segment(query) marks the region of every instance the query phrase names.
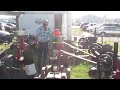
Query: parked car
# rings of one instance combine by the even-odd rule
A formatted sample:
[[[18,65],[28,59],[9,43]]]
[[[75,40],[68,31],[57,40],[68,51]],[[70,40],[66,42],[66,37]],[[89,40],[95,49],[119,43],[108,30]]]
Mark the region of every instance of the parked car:
[[[0,43],[3,43],[7,41],[9,44],[11,42],[14,37],[13,35],[6,31],[0,30]]]
[[[87,32],[91,32],[96,29],[101,27],[101,24],[97,24],[93,26],[89,26],[86,30]]]
[[[99,35],[105,36],[106,35],[116,35],[116,36],[120,35],[120,28],[113,26],[103,26],[97,29],[96,30],[96,34]],[[94,33],[94,32],[93,31],[93,33]]]
[[[0,36],[3,36],[10,35],[10,33],[6,31],[0,30]]]
[[[6,25],[10,26],[12,30],[15,30],[16,29],[16,25],[11,23],[6,23]]]
[[[114,26],[120,28],[120,24],[112,23],[107,23],[102,25],[103,26]]]
[[[84,26],[83,27],[84,31],[86,31],[88,27],[91,27],[97,25],[94,23],[90,23]]]
[[[11,26],[10,26],[3,22],[0,22],[0,25],[1,29],[0,30],[4,30],[11,33],[13,31]]]
[[[80,27],[82,30],[84,26],[90,23],[81,23]]]

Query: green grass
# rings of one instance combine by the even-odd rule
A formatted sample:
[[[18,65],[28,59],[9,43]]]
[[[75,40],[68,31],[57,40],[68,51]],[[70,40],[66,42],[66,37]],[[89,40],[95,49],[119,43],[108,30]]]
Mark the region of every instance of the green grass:
[[[0,53],[7,49],[8,47],[3,44],[1,44],[0,47]]]
[[[72,33],[71,31],[72,35],[73,36],[78,36],[82,34],[82,30],[78,27],[76,28],[72,28]]]
[[[91,77],[89,77],[88,73],[90,68],[93,66],[89,63],[82,62],[79,66],[73,66],[71,72],[71,79],[91,79]]]
[[[0,53],[4,52],[6,50],[15,42],[17,41],[13,39],[13,40],[10,44],[4,45],[5,44],[0,44]]]
[[[5,45],[1,44],[0,46],[0,50],[1,49],[5,48]]]

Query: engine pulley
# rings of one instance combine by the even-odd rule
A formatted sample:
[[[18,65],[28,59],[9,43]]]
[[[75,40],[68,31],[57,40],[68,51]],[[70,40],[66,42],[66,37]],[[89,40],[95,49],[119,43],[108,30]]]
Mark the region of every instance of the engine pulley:
[[[108,71],[112,69],[113,65],[113,60],[112,56],[111,56],[107,54],[103,54],[99,57],[100,63],[100,70],[103,71]]]
[[[101,55],[102,53],[102,45],[98,43],[93,43],[90,47],[89,45],[89,49],[88,52],[94,54],[92,55],[98,56],[98,54]]]

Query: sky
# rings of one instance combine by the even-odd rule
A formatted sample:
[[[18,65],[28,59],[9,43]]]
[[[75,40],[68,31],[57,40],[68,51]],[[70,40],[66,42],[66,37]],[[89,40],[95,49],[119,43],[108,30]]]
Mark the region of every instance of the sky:
[[[102,19],[105,15],[106,13],[106,17],[112,19],[116,18],[120,18],[120,11],[71,11],[72,15],[72,19],[75,19],[85,15],[91,14],[89,15],[95,15],[99,17],[102,17]]]
[[[0,15],[0,19],[6,19],[11,17],[13,16],[4,15]]]
[[[89,15],[95,15],[99,17],[102,17],[102,19],[105,15],[106,13],[107,18],[113,19],[116,18],[120,18],[120,11],[70,11],[72,14],[72,19],[75,19],[85,15],[91,14]],[[0,14],[0,19],[3,18],[9,18],[11,16],[1,15]]]

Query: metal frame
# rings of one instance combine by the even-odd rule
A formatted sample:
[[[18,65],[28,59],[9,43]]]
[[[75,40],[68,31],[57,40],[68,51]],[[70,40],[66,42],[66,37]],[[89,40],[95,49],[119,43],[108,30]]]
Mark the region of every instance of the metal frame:
[[[26,14],[24,12],[16,11],[0,11],[0,15],[7,15],[14,16],[18,16],[22,14]]]

